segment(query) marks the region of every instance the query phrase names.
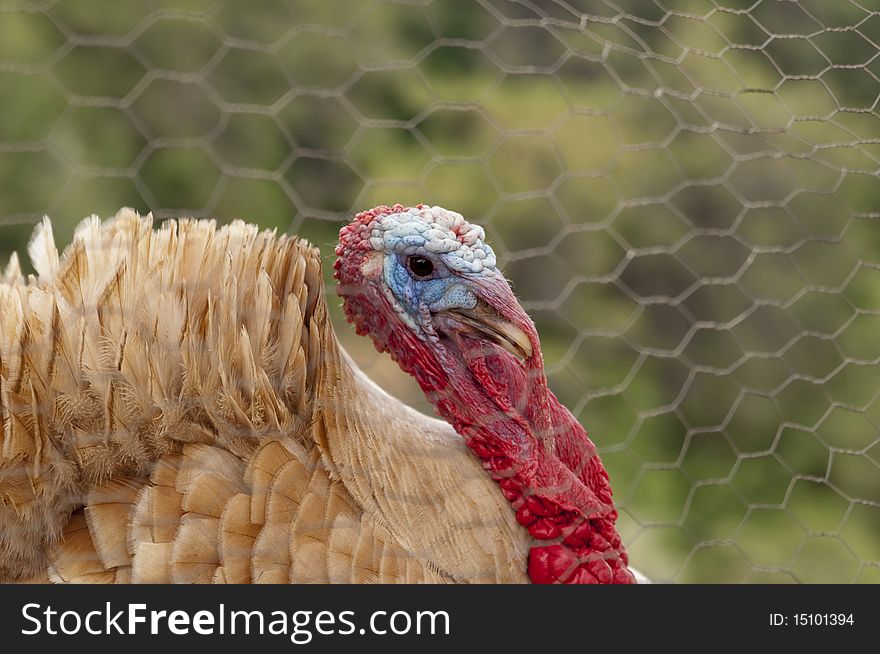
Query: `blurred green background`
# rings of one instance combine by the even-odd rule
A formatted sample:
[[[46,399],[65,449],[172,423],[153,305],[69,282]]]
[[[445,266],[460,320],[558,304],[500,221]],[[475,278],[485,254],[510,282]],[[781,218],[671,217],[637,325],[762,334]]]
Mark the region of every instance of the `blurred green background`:
[[[485,225],[504,268],[541,332],[552,388],[585,425],[603,453],[621,510],[620,526],[635,566],[661,582],[880,582],[880,14],[866,0],[645,0],[334,2],[311,0],[69,0],[34,2],[0,0],[0,260],[25,247],[35,221],[48,212],[63,243],[86,214],[111,215],[124,204],[160,218],[182,215],[237,217],[309,238],[330,258],[340,224],[356,210],[392,202],[441,204]],[[335,313],[340,339],[375,379],[405,401],[429,411],[416,386],[346,326]]]

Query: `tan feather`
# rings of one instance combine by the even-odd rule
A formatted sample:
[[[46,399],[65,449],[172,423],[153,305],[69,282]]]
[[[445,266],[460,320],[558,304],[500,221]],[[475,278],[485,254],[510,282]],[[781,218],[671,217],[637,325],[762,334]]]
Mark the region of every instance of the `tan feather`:
[[[16,252],[13,252],[8,263],[0,276],[0,284],[11,286],[17,286],[25,283],[22,273],[18,256]]]
[[[222,563],[223,579],[225,583],[249,583],[251,579],[251,563],[254,544],[260,531],[260,526],[250,521],[250,497],[242,492],[231,498],[226,504],[220,519],[220,554]]]
[[[41,222],[35,229],[28,246],[28,253],[35,270],[38,274],[40,282],[46,283],[52,280],[58,272],[59,262],[59,256],[54,241],[51,222],[48,216],[44,216]]]

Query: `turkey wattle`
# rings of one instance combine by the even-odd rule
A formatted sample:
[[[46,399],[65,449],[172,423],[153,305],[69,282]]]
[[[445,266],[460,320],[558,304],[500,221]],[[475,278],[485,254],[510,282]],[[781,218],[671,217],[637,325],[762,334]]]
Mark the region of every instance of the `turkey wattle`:
[[[537,332],[496,265],[495,256],[480,227],[466,222],[460,214],[425,205],[409,208],[398,205],[363,212],[341,232],[336,273],[347,316],[361,335],[369,335],[379,350],[389,352],[403,370],[414,376],[437,411],[465,440],[516,512],[516,518],[535,540],[529,551],[528,574],[532,582],[629,583],[635,580],[627,567],[627,556],[614,525],[617,516],[607,475],[593,445],[581,425],[548,389]]]
[[[606,473],[582,427],[548,390],[536,331],[499,272],[480,228],[439,207],[394,205],[362,213],[341,231],[336,274],[348,318],[415,378],[445,421],[425,417],[386,394],[367,378],[341,349],[328,319],[318,251],[304,242],[238,222],[219,228],[211,221],[179,220],[153,230],[152,219],[125,209],[105,223],[92,216],[80,225],[69,248],[59,257],[48,219],[35,231],[29,250],[37,275],[24,278],[13,255],[0,284],[0,581],[109,582],[631,582]]]

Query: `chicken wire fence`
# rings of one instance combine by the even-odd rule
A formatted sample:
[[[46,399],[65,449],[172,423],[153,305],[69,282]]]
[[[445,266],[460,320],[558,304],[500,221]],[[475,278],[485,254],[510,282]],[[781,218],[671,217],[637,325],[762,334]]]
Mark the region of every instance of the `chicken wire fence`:
[[[880,582],[880,112],[880,11],[874,0],[539,0],[446,0],[402,2],[71,0],[32,2],[0,0],[0,246],[4,257],[24,247],[35,222],[48,212],[63,243],[83,216],[130,206],[159,218],[182,215],[237,217],[308,237],[329,256],[340,224],[355,210],[392,202],[441,204],[485,225],[503,267],[539,327],[552,389],[588,429],[606,461],[621,514],[619,525],[634,564],[656,580],[683,582]],[[341,340],[370,374],[400,398],[429,411],[416,386],[347,327],[334,315]]]

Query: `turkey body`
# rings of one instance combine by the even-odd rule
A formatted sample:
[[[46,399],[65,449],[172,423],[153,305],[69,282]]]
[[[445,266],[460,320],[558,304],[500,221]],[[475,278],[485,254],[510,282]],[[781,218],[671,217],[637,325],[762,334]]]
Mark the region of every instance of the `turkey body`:
[[[4,428],[0,440],[0,581],[94,582],[98,583],[525,582],[530,536],[519,526],[507,501],[453,428],[410,409],[374,385],[342,351],[328,319],[319,252],[305,242],[237,222],[218,228],[212,221],[174,220],[153,231],[151,220],[124,209],[112,220],[86,219],[61,257],[56,252],[48,220],[37,229],[29,249],[38,276],[25,279],[13,257],[0,284],[0,409]]]

